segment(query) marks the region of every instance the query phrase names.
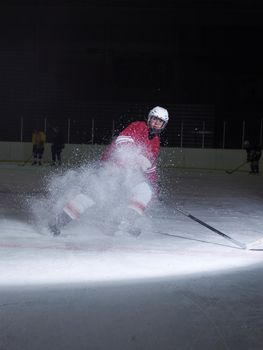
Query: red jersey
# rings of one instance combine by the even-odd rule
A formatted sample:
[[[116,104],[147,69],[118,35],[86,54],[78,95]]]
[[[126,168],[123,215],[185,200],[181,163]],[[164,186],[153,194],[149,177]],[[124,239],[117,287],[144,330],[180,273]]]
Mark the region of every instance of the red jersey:
[[[160,149],[160,140],[158,134],[154,135],[150,140],[148,136],[149,132],[146,122],[142,121],[132,123],[120,133],[118,137],[107,147],[101,158],[102,161],[113,160],[114,162],[114,151],[120,147],[124,146],[127,147],[137,147],[140,149],[140,153],[146,158],[148,159],[150,165],[144,172],[145,175],[150,181],[155,188],[157,180],[156,164]]]

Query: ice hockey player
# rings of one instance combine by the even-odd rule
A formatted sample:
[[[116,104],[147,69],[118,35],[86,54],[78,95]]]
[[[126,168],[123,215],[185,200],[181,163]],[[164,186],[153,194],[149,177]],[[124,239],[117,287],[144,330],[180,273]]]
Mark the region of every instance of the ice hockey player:
[[[33,154],[33,160],[32,165],[34,165],[39,164],[37,165],[42,165],[42,159],[45,147],[46,138],[46,134],[42,131],[39,129],[34,129],[32,136],[32,140],[33,148],[32,152]]]
[[[247,162],[250,162],[250,174],[258,174],[259,172],[259,161],[261,157],[261,146],[255,143],[247,141],[244,142],[244,147],[247,153]]]
[[[142,214],[154,195],[158,193],[157,173],[156,164],[160,149],[160,141],[159,134],[163,131],[167,124],[169,119],[168,112],[165,108],[157,106],[149,111],[147,122],[143,121],[134,122],[127,126],[111,144],[106,149],[102,155],[101,162],[107,164],[111,163],[117,165],[121,170],[126,169],[133,171],[133,169],[139,169],[143,176],[141,177],[139,182],[135,184],[124,215],[125,219],[120,222],[119,229],[124,230],[135,236],[140,235],[140,230],[134,224],[137,218]],[[86,195],[81,193],[63,207],[63,212],[60,216],[56,218],[56,222],[48,226],[54,235],[59,235],[62,227],[72,220],[79,218],[83,212],[95,204],[94,200]]]
[[[64,136],[61,130],[56,126],[52,128],[52,130],[53,132],[51,136],[52,142],[51,146],[52,162],[51,164],[52,166],[59,165],[60,167],[61,163],[61,153],[65,146],[65,143]]]

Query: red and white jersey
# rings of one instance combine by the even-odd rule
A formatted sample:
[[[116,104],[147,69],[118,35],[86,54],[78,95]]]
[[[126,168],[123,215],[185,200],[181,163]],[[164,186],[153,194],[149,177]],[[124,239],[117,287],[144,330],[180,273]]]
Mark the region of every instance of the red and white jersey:
[[[156,134],[153,138],[149,139],[148,134],[149,131],[146,122],[142,121],[132,123],[120,133],[118,137],[107,147],[105,151],[102,155],[101,160],[106,161],[110,160],[119,163],[116,160],[116,151],[121,148],[130,149],[136,148],[140,154],[137,158],[138,160],[141,156],[146,158],[148,164],[143,170],[145,175],[149,180],[153,186],[156,186],[157,181],[156,162],[159,154],[160,148],[160,142],[159,135]],[[130,166],[133,166],[132,162],[130,162]]]

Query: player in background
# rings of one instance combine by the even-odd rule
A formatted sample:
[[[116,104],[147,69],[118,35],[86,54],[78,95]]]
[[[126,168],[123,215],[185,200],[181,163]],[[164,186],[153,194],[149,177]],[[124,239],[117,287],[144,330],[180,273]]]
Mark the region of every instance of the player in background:
[[[60,167],[61,163],[61,153],[65,146],[65,143],[64,136],[61,130],[56,126],[52,128],[51,140],[52,142],[51,146],[52,162],[51,164],[52,166],[59,165]]]
[[[46,135],[43,130],[42,132],[40,129],[34,129],[32,136],[32,141],[33,147],[32,151],[33,155],[33,160],[32,165],[37,165],[35,164],[42,165],[42,159],[45,147],[46,137]]]
[[[259,163],[261,156],[261,146],[254,142],[246,141],[244,143],[244,147],[247,153],[247,162],[251,163],[250,164],[250,174],[258,174],[259,172]]]
[[[148,114],[147,122],[143,121],[134,122],[127,126],[110,145],[106,149],[101,158],[101,162],[106,166],[111,166],[115,169],[128,175],[131,180],[135,178],[135,174],[141,173],[133,188],[131,196],[125,209],[125,219],[120,222],[119,230],[127,232],[135,236],[140,235],[140,230],[134,224],[138,216],[142,215],[145,209],[153,197],[158,195],[158,185],[156,164],[160,149],[160,140],[159,136],[166,126],[169,119],[168,112],[164,107],[156,106]],[[78,219],[86,210],[96,204],[92,198],[85,194],[81,193],[65,205],[62,213],[56,218],[56,222],[48,226],[55,236],[60,234],[60,229],[72,220]]]

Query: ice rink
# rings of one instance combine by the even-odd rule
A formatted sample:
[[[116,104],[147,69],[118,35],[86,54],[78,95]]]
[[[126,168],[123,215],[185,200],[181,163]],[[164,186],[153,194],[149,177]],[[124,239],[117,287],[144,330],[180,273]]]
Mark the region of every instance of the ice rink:
[[[1,164],[0,169],[0,249],[1,253],[0,276],[0,350],[72,350],[130,349],[197,350],[249,350],[261,350],[263,346],[263,320],[262,316],[263,294],[263,250],[242,250],[231,242],[178,212],[177,207],[182,209],[237,240],[247,244],[263,237],[263,194],[262,175],[250,175],[244,172],[237,172],[230,175],[223,171],[187,170],[172,168],[162,169],[162,201],[151,205],[142,220],[142,234],[138,238],[112,235],[112,228],[104,212],[102,217],[85,215],[79,221],[70,223],[62,232],[61,236],[54,237],[36,223],[32,214],[32,203],[45,197],[45,180],[57,171],[47,166],[37,167]]]

